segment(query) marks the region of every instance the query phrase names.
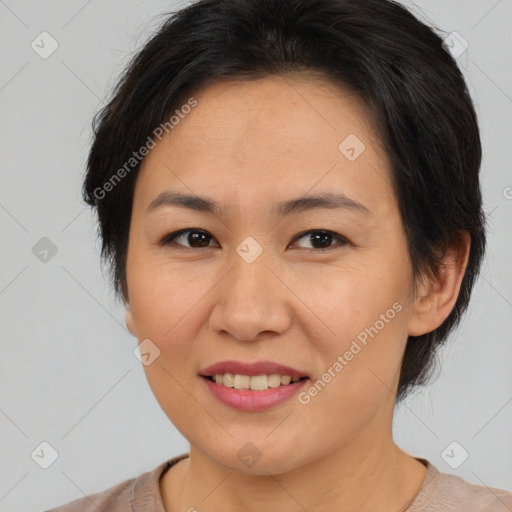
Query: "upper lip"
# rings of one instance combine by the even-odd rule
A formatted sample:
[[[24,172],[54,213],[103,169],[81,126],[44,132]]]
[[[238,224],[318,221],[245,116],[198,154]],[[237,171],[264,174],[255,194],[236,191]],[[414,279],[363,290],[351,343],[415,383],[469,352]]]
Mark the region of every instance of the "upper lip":
[[[270,361],[259,361],[251,363],[247,363],[233,360],[227,360],[216,363],[205,368],[200,371],[200,375],[207,377],[218,375],[222,375],[228,373],[252,376],[277,374],[282,375],[287,375],[293,378],[307,377],[306,373],[288,366]]]

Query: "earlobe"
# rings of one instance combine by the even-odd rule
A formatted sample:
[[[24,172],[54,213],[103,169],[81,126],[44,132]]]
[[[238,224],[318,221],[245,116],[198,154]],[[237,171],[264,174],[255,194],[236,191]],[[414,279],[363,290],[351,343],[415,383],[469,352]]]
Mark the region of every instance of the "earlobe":
[[[469,257],[470,241],[470,234],[463,230],[458,238],[446,252],[441,265],[435,278],[424,277],[418,285],[408,329],[408,334],[412,336],[419,336],[432,331],[441,325],[451,312],[457,300]]]
[[[137,338],[137,333],[135,327],[133,316],[129,302],[128,304],[127,302],[126,307],[125,320],[126,326],[128,330],[133,336]]]

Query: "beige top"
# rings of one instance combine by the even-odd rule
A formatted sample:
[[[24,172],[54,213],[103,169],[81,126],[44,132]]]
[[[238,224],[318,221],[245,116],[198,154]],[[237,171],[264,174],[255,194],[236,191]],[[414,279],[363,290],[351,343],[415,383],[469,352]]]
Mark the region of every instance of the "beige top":
[[[420,490],[411,504],[405,512],[423,511],[428,512],[512,512],[512,492],[473,484],[453,475],[442,473],[427,460],[418,458],[427,468],[425,479]],[[181,460],[188,457],[187,452],[161,464],[153,470],[122,482],[104,491],[86,496],[45,512],[96,512],[100,510],[104,512],[165,512],[159,486],[160,479],[167,470]]]

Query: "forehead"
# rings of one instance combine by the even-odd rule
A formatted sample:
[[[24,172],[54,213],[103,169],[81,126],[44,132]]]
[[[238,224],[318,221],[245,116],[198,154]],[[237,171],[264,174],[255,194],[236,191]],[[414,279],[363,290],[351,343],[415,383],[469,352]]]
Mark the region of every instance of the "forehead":
[[[213,84],[193,94],[198,104],[181,116],[168,135],[162,139],[143,161],[136,187],[153,196],[169,184],[185,193],[195,192],[210,195],[215,191],[221,203],[230,196],[252,201],[267,199],[276,196],[304,194],[317,185],[323,190],[337,188],[348,195],[359,196],[361,202],[375,202],[379,197],[391,194],[388,165],[377,136],[372,128],[371,118],[363,101],[352,92],[312,76],[297,78],[272,76],[248,81],[226,81]]]
[[[204,139],[236,143],[240,144],[250,136],[268,145],[280,146],[284,144],[296,149],[321,145],[337,148],[340,136],[350,133],[356,133],[365,138],[372,137],[371,144],[379,143],[371,128],[371,117],[363,100],[352,91],[336,86],[313,74],[298,77],[274,76],[244,81],[228,81],[216,83],[199,91],[196,97],[198,105],[187,117],[187,125],[184,129],[178,125],[172,132],[177,140],[186,131],[193,130]],[[250,144],[241,147],[249,154],[254,145]]]

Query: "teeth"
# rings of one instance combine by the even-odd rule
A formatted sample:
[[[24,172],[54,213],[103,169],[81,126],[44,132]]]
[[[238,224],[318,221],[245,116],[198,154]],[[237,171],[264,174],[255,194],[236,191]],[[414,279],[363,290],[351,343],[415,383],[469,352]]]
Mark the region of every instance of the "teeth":
[[[286,385],[290,383],[291,379],[291,377],[289,376],[282,376],[281,379],[281,383],[282,385]]]
[[[282,376],[277,374],[253,376],[226,373],[222,375],[218,374],[213,376],[214,382],[232,388],[244,390],[245,389],[250,389],[256,391],[266,390],[266,389],[279,387],[281,385],[287,385],[299,381],[299,377],[292,378],[288,375],[284,375]]]

